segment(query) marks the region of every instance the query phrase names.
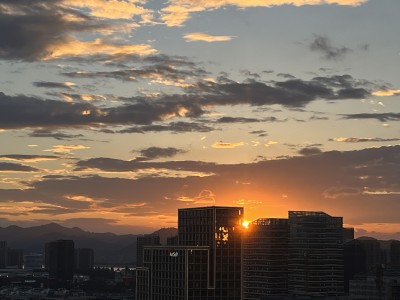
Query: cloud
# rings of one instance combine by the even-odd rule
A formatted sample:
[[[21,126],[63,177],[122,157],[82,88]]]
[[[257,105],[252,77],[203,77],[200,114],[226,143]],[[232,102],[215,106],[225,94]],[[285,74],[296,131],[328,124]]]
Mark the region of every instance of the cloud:
[[[126,161],[118,159],[107,158],[101,157],[103,158],[94,158],[77,162],[75,170],[78,171],[97,170],[107,172],[134,172],[141,169],[164,169],[184,171],[190,171],[203,173],[207,173],[214,168],[215,164],[213,163],[207,163],[199,161],[174,161],[158,162],[146,161],[151,159],[151,158],[144,159],[140,157],[129,161]],[[159,157],[154,157],[154,159]]]
[[[257,130],[249,132],[250,134],[254,134],[259,136],[260,137],[264,137],[268,135],[267,131],[263,130]]]
[[[100,8],[100,3],[103,7],[113,4],[114,8],[110,13],[114,13],[122,5],[131,5],[124,1],[105,1],[97,0],[85,1],[53,0],[21,1],[3,1],[0,16],[0,59],[33,61],[54,59],[69,56],[84,56],[97,53],[115,55],[124,53],[145,55],[156,52],[148,45],[142,44],[136,45],[116,43],[108,38],[99,38],[92,40],[82,37],[86,33],[96,33],[103,35],[125,27],[127,31],[132,29],[132,25],[102,18],[98,18],[98,15],[86,15],[84,11],[98,12]],[[69,6],[72,2],[82,10]]]
[[[27,162],[34,162],[47,161],[60,159],[60,157],[59,156],[47,155],[31,155],[13,154],[9,154],[7,155],[0,155],[0,160],[18,161]]]
[[[388,89],[386,90],[373,91],[372,94],[372,95],[381,97],[396,96],[400,94],[400,90],[396,89]]]
[[[30,137],[49,138],[47,137],[53,138],[57,140],[62,140],[83,139],[83,135],[81,134],[68,134],[63,132],[50,130],[43,129],[39,130],[35,130],[29,134]]]
[[[143,7],[136,4],[144,3],[141,1],[133,1],[125,2],[127,1],[109,0],[106,1],[102,0],[89,0],[84,1],[78,0],[63,0],[64,4],[70,6],[78,8],[89,9],[89,15],[96,17],[102,18],[115,19],[130,19],[137,15],[147,18],[151,11]]]
[[[39,169],[29,166],[25,165],[12,163],[4,162],[0,162],[0,172],[36,172],[40,171]]]
[[[212,42],[218,42],[229,41],[233,38],[230,36],[220,36],[210,35],[203,33],[199,32],[195,32],[193,33],[189,33],[184,35],[184,38],[189,42],[197,41]]]
[[[306,156],[318,154],[322,153],[321,149],[320,149],[316,147],[307,147],[309,148],[304,148],[298,151],[299,154]]]
[[[261,120],[253,118],[235,117],[222,117],[217,120],[217,123],[245,123],[260,122]]]
[[[238,147],[243,146],[246,144],[243,142],[230,143],[219,141],[221,142],[217,142],[212,145],[213,148],[222,149],[232,149]]]
[[[148,132],[163,132],[167,131],[175,133],[198,132],[210,132],[214,130],[212,127],[202,124],[194,122],[172,122],[165,125],[158,125],[158,124],[142,126],[137,126],[124,129],[117,132],[120,133],[140,133],[142,134]]]
[[[71,82],[62,82],[64,83],[56,82],[47,82],[42,81],[38,82],[33,82],[33,85],[37,87],[50,88],[64,89],[68,89],[70,90],[75,84]]]
[[[385,142],[400,141],[400,138],[365,138],[347,137],[349,138],[341,137],[336,137],[338,138],[329,139],[329,141],[343,142],[348,143],[354,143],[373,142]]]
[[[244,203],[247,217],[252,218],[264,213],[266,217],[275,217],[286,215],[288,210],[322,210],[334,215],[344,216],[347,224],[374,223],[400,223],[399,211],[400,207],[399,200],[400,185],[398,178],[400,163],[400,145],[343,152],[335,151],[324,152],[275,160],[264,160],[251,163],[226,164],[186,161],[153,162],[149,161],[128,161],[106,158],[95,158],[77,162],[74,176],[45,176],[26,182],[23,188],[4,190],[0,190],[0,203],[27,208],[21,212],[36,211],[50,216],[70,212],[69,218],[82,216],[77,213],[89,214],[94,217],[107,213],[112,218],[121,219],[129,216],[143,224],[143,216],[171,215],[175,219],[177,207],[190,207],[198,205],[195,201],[203,201],[220,205],[231,205],[239,202]],[[114,170],[116,177],[125,170],[135,171],[134,167],[147,167],[159,170],[166,168],[177,170],[181,168],[189,169],[195,172],[208,172],[209,176],[157,177],[152,174],[135,179],[102,177],[97,174]],[[85,171],[86,176],[80,176],[78,167]],[[183,204],[182,200],[188,200]]]
[[[382,122],[393,121],[400,121],[400,113],[360,113],[358,114],[352,114],[344,115],[344,118],[347,119],[374,119],[378,120]]]
[[[79,150],[83,150],[91,148],[83,145],[74,145],[70,144],[72,145],[56,145],[51,148],[51,149],[44,150],[42,151],[52,152],[58,154],[70,154],[74,152],[72,151]]]
[[[330,40],[327,36],[316,35],[315,34],[314,39],[310,45],[309,46],[312,51],[320,52],[326,60],[335,60],[342,59],[346,56],[345,55],[352,51],[350,48],[346,47],[336,47],[332,45]]]
[[[168,26],[182,26],[184,22],[190,18],[191,14],[208,10],[213,10],[228,6],[233,6],[239,8],[264,7],[268,7],[286,5],[293,5],[297,6],[308,5],[316,5],[331,4],[355,6],[360,5],[367,2],[369,0],[201,0],[197,1],[187,0],[170,0],[168,6],[162,9],[162,13],[161,20]]]
[[[87,128],[104,127],[112,125],[143,125],[151,127],[131,128],[120,132],[162,131],[169,130],[177,132],[200,131],[211,131],[207,125],[192,123],[189,129],[184,127],[190,122],[183,122],[179,121],[168,124],[154,124],[178,118],[197,118],[205,114],[212,106],[228,106],[239,105],[262,106],[278,104],[291,108],[300,108],[315,100],[325,100],[329,101],[359,99],[364,99],[370,96],[369,87],[373,84],[364,80],[357,80],[348,75],[339,76],[315,77],[310,80],[292,79],[270,83],[254,81],[236,82],[224,77],[215,82],[207,81],[200,81],[183,90],[183,94],[173,94],[141,95],[130,98],[116,98],[123,103],[111,106],[99,106],[94,103],[69,103],[61,101],[47,100],[20,95],[16,96],[10,96],[0,93],[0,128],[6,129],[29,128]],[[266,121],[274,121],[273,117],[268,119]]]
[[[179,60],[171,58],[164,58],[164,60],[160,60],[140,68],[130,69],[123,69],[111,71],[104,71],[90,72],[86,71],[70,72],[64,72],[62,75],[74,78],[111,78],[124,81],[138,81],[144,79],[157,83],[170,82],[177,82],[175,83],[178,87],[192,78],[197,79],[207,74],[203,69],[187,62],[182,57]]]
[[[153,160],[159,158],[172,157],[177,155],[178,154],[185,153],[186,151],[181,149],[170,147],[165,148],[157,147],[148,147],[150,148],[143,149],[139,151],[140,155],[140,159],[145,160]]]
[[[156,53],[157,51],[149,45],[143,44],[132,45],[128,44],[113,44],[106,41],[100,38],[92,41],[82,41],[72,38],[66,40],[62,43],[56,43],[48,47],[48,54],[42,58],[45,60],[55,59],[67,56],[76,56],[87,55],[87,53],[95,54],[97,53],[101,54],[116,55],[127,54],[148,55]]]

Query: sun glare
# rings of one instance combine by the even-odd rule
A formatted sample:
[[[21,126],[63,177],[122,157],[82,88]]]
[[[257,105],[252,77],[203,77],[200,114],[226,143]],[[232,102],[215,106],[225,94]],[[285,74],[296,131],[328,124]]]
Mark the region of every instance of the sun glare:
[[[242,223],[242,225],[246,230],[249,226],[249,221],[244,220]]]

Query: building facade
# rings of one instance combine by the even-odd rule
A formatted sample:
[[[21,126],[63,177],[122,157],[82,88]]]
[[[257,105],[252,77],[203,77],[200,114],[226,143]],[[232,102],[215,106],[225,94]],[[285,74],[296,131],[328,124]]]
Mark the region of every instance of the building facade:
[[[45,266],[49,273],[49,286],[57,288],[67,288],[71,285],[73,277],[74,259],[74,242],[71,240],[56,240],[45,244]]]
[[[280,297],[288,294],[288,258],[289,234],[288,219],[275,219],[269,218],[267,219],[259,219],[251,223],[247,231],[244,240],[243,271],[243,280],[244,300],[250,300],[263,299],[266,297]]]
[[[204,299],[208,299],[210,284],[208,275],[209,261],[209,247],[193,246],[160,246],[156,247],[148,246],[144,246],[144,268],[138,273],[137,290],[136,298],[144,300],[149,299],[155,300],[162,299],[167,300]],[[146,284],[151,287],[148,291]]]
[[[144,246],[157,246],[161,245],[160,242],[160,237],[157,235],[153,234],[149,234],[147,235],[139,236],[137,237],[137,241],[136,248],[137,246],[136,253],[136,266],[138,267],[142,267],[143,265],[143,250]]]
[[[323,212],[319,212],[289,211],[289,249],[288,272],[288,282],[289,294],[293,295],[300,298],[308,299],[314,297],[337,297],[343,295],[344,291],[344,268],[343,245],[343,222],[342,217],[333,217]]]
[[[178,210],[178,245],[162,246],[143,246],[143,268],[137,268],[136,295],[138,300],[173,300],[180,299],[184,300],[195,299],[242,300],[242,237],[243,207],[206,207],[183,209]],[[145,282],[149,283],[147,288]]]
[[[244,211],[243,207],[228,207],[213,206],[207,207],[181,209],[178,210],[178,237],[179,245],[184,246],[208,246],[210,250],[209,267],[209,294],[207,299],[224,299],[237,300],[242,299],[242,252],[243,224]]]
[[[85,271],[93,269],[94,265],[94,250],[90,248],[75,248],[74,251],[74,270],[77,271]]]

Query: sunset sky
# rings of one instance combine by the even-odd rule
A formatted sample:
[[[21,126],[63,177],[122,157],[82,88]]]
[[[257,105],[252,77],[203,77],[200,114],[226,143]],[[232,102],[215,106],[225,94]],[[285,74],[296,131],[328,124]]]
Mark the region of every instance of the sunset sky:
[[[387,239],[400,237],[400,41],[398,37],[400,4],[398,0],[34,0],[0,0],[0,226],[16,225],[29,226],[55,222],[68,227],[76,226],[95,232],[135,233],[150,232],[161,227],[176,226],[178,208],[214,205],[243,206],[248,220],[264,217],[287,217],[288,210],[316,210],[343,217],[345,225],[355,227],[358,236],[367,235]]]

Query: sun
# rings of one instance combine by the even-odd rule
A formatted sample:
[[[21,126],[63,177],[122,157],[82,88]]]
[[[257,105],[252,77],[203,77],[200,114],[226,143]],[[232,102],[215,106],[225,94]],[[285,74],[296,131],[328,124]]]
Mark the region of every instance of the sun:
[[[249,226],[250,222],[245,220],[242,222],[242,225],[246,230]]]

